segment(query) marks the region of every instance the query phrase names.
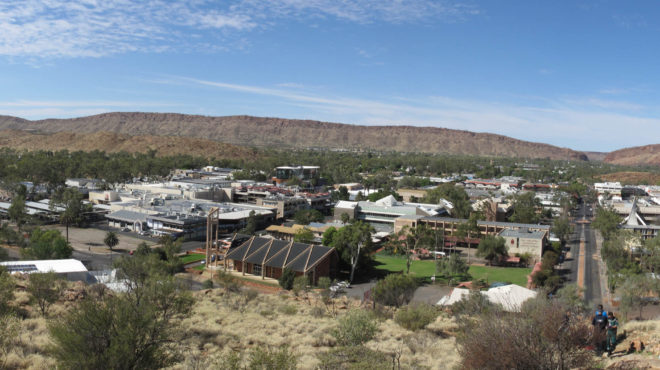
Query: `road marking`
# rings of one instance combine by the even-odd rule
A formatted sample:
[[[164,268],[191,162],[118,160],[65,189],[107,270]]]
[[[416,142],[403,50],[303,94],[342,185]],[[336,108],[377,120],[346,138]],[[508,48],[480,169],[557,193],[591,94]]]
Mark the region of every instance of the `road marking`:
[[[584,296],[584,289],[585,271],[586,267],[585,250],[585,239],[580,239],[580,245],[578,261],[578,269],[577,284],[580,289],[582,298]]]

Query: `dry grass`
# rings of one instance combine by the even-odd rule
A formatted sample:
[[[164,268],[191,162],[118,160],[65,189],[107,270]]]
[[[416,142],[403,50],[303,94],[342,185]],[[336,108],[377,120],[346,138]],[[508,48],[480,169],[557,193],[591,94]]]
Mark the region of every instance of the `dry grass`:
[[[190,333],[181,343],[187,358],[177,369],[195,368],[197,363],[211,364],[226,356],[229,350],[247,352],[256,346],[271,346],[276,348],[286,345],[299,357],[298,367],[302,369],[314,369],[319,363],[317,357],[319,353],[327,351],[336,346],[336,340],[330,333],[337,323],[330,313],[320,316],[318,311],[322,304],[314,299],[298,299],[288,296],[278,296],[262,294],[241,308],[235,305],[235,296],[231,297],[211,295],[198,299],[193,314],[182,322],[183,330]],[[426,329],[414,333],[402,328],[391,319],[379,323],[379,331],[375,338],[366,344],[369,348],[391,354],[401,353],[401,365],[405,367],[423,367],[435,369],[452,368],[459,360],[455,347],[453,338],[446,338],[446,328],[453,328],[452,323],[449,319],[440,317]],[[342,300],[337,303],[339,317],[349,309],[358,303]],[[294,316],[284,313],[291,307],[297,307],[297,312]]]

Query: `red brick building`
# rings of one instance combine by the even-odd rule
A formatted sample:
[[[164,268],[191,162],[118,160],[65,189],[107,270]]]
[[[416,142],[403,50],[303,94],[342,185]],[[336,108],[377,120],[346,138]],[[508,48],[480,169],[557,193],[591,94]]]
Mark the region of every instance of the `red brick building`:
[[[306,275],[314,285],[320,277],[334,278],[336,274],[336,269],[338,258],[336,250],[329,247],[261,237],[251,237],[241,245],[229,251],[225,258],[226,267],[233,264],[233,270],[244,275],[249,274],[269,278],[278,279],[285,268],[295,271],[297,276]]]

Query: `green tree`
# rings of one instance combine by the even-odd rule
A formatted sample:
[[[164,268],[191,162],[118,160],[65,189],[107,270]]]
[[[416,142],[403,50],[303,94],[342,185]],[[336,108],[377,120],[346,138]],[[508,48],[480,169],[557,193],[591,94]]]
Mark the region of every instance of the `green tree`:
[[[574,231],[574,229],[569,220],[567,216],[562,216],[555,219],[551,228],[551,230],[560,240],[562,246],[564,246],[570,236]]]
[[[330,227],[323,233],[322,238],[322,244],[325,246],[329,246],[332,244],[334,237],[338,230],[334,227]]]
[[[246,226],[242,229],[240,231],[241,234],[249,235],[253,235],[256,233],[257,227],[256,218],[256,214],[254,210],[251,210],[248,217],[246,224]]]
[[[371,235],[373,228],[368,224],[361,221],[345,226],[338,230],[333,239],[332,247],[336,249],[342,261],[350,266],[351,271],[349,281],[352,282],[354,277],[354,273],[359,264],[366,262],[369,257],[369,252],[371,245]]]
[[[294,217],[295,223],[302,225],[307,225],[313,222],[322,222],[324,219],[323,215],[319,211],[315,209],[302,209],[304,210],[299,210],[295,213]]]
[[[80,302],[77,309],[71,310],[60,319],[50,324],[49,329],[53,343],[51,352],[61,368],[100,369],[155,369],[171,366],[179,360],[174,347],[179,328],[176,323],[189,313],[193,302],[191,297],[174,277],[167,276],[152,267],[159,262],[151,255],[142,257],[122,258],[121,271],[128,280],[125,293],[98,296],[90,295]]]
[[[72,255],[73,249],[64,238],[59,230],[43,230],[39,228],[35,228],[31,233],[29,246],[22,250],[22,254],[26,257],[39,260],[52,259],[64,259],[68,258]]]
[[[383,280],[378,281],[372,290],[373,298],[375,302],[385,305],[399,307],[408,303],[412,298],[417,287],[417,283],[415,282],[414,278],[408,275],[398,274],[391,274],[386,276]]]
[[[538,223],[540,219],[540,215],[539,213],[542,208],[542,206],[539,199],[535,197],[535,193],[531,192],[527,192],[515,195],[513,195],[512,204],[513,213],[510,217],[510,221],[513,222],[529,224],[534,224]]]
[[[592,227],[600,231],[604,239],[608,240],[614,237],[616,233],[618,226],[623,220],[614,210],[601,207],[597,207],[596,212],[595,218],[592,223]]]
[[[419,224],[414,227],[405,226],[396,234],[390,240],[390,247],[393,251],[406,255],[406,273],[409,274],[413,254],[418,251],[419,248],[426,248],[431,249],[434,244],[434,238],[433,231],[424,224]]]
[[[118,237],[116,233],[112,231],[108,231],[105,236],[103,241],[106,246],[112,251],[113,248],[117,245],[118,245],[119,241]]]
[[[312,243],[314,240],[314,235],[311,230],[310,230],[306,228],[301,228],[303,229],[298,230],[294,236],[294,241],[296,242],[308,244]]]
[[[350,195],[346,186],[341,186],[338,188],[337,195],[337,200],[349,200],[350,196]]]
[[[9,313],[12,309],[10,303],[14,298],[14,294],[16,287],[15,281],[11,275],[4,266],[0,266],[0,317]]]
[[[443,258],[437,261],[436,268],[438,274],[448,280],[450,284],[454,280],[467,280],[468,276],[469,265],[461,258],[459,254],[455,253],[451,253],[449,257]]]
[[[444,199],[448,201],[452,204],[452,208],[449,211],[452,216],[458,218],[468,218],[471,210],[471,205],[469,197],[467,193],[463,188],[459,187],[452,183],[444,183],[434,189],[428,190],[426,195],[422,200],[424,203],[439,204],[440,200]]]
[[[53,210],[60,206],[65,209],[60,215],[60,223],[66,226],[66,241],[69,242],[69,225],[81,225],[84,219],[83,215],[88,209],[82,204],[82,194],[77,190],[72,188],[60,187],[55,192],[51,200],[50,206]]]
[[[57,301],[60,295],[61,290],[61,286],[57,276],[54,272],[49,272],[45,273],[33,273],[29,275],[29,282],[27,287],[27,291],[31,296],[31,300],[39,309],[43,317],[45,317],[51,305]]]
[[[500,237],[496,237],[489,235],[482,239],[478,247],[477,256],[482,257],[489,261],[490,266],[494,260],[504,257],[508,255],[506,244],[504,238]]]
[[[23,224],[25,223],[27,215],[25,209],[26,200],[24,196],[18,193],[12,200],[11,204],[8,210],[8,216],[17,226],[20,231]]]
[[[342,213],[340,217],[342,223],[345,225],[350,221],[350,215],[346,213]]]

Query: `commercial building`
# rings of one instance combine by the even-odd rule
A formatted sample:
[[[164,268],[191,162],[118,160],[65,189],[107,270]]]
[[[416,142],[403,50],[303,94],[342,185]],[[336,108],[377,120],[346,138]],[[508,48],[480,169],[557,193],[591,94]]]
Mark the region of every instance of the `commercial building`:
[[[500,232],[499,236],[505,239],[505,243],[510,256],[517,254],[521,255],[527,253],[532,257],[531,264],[540,261],[543,253],[544,248],[547,243],[548,233],[543,231],[535,230],[530,230],[524,227],[517,229],[505,229]]]
[[[390,195],[375,202],[365,201],[354,202],[348,201],[340,201],[335,205],[334,220],[341,220],[341,215],[346,214],[352,219],[356,219],[365,221],[369,223],[378,231],[390,231],[394,230],[395,220],[400,217],[409,215],[428,216],[436,216],[448,214],[447,208],[449,208],[448,204],[439,205],[416,203],[404,202],[396,200],[393,196]]]
[[[281,184],[296,178],[303,181],[308,181],[314,178],[318,178],[320,175],[320,166],[280,166],[275,169],[275,175],[272,179],[273,184]]]

